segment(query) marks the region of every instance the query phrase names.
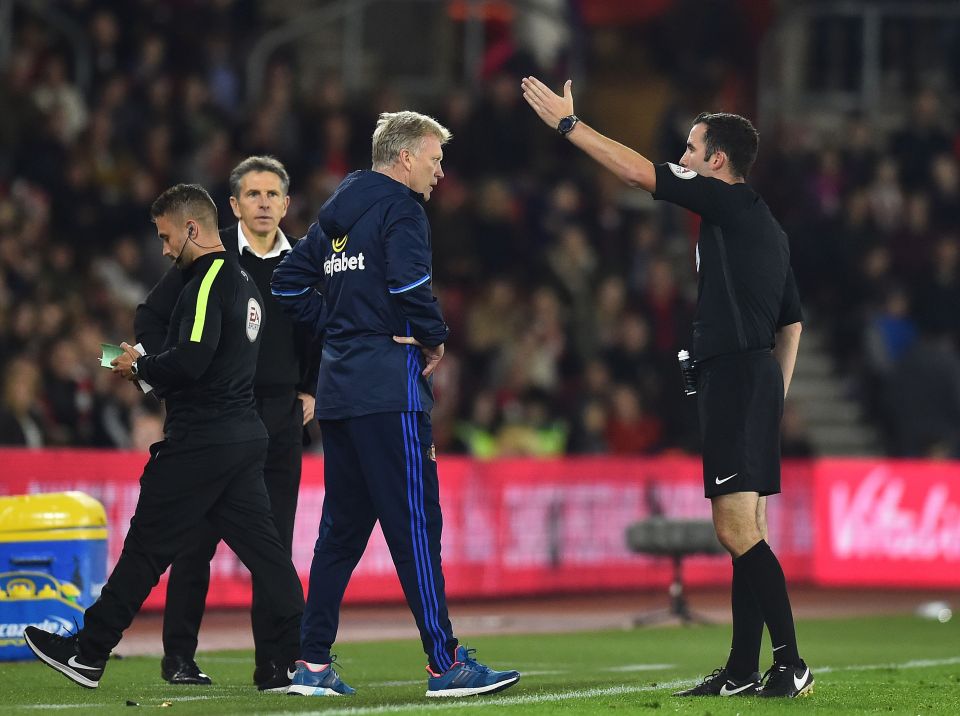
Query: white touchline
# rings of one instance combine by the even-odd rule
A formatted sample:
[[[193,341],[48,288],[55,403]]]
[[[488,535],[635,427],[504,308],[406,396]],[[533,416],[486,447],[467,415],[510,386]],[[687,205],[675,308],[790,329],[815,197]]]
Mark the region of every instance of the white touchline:
[[[141,697],[141,705],[150,706],[160,706],[158,702],[169,701],[174,703],[179,702],[208,700],[214,701],[220,698],[228,698],[226,694],[218,695],[150,697],[151,698]],[[88,709],[95,708],[96,704],[88,702],[86,703],[54,704],[41,704],[15,705],[9,708],[27,710],[62,710],[83,708]],[[250,687],[244,687],[247,693],[251,692]]]
[[[620,695],[644,692],[651,692],[666,688],[676,688],[686,681],[660,684],[656,686],[620,686],[554,693],[535,694],[510,697],[492,697],[486,700],[474,699],[467,701],[458,698],[457,703],[427,704],[421,702],[391,706],[348,708],[307,712],[298,712],[302,715],[316,716],[354,716],[366,714],[379,714],[434,711],[473,708],[495,708],[506,706],[557,702],[573,699]],[[279,716],[288,712],[267,713],[266,716]]]
[[[600,671],[619,672],[629,672],[650,671],[665,670],[677,667],[675,664],[656,663],[654,664],[630,664],[599,669]]]
[[[427,704],[420,702],[377,707],[344,708],[340,709],[306,712],[300,712],[300,716],[362,716],[368,714],[383,714],[434,711],[464,708],[494,708],[505,706],[558,702],[574,699],[671,690],[691,683],[690,678],[666,682],[661,682],[654,686],[620,686],[563,692],[522,695],[510,697],[494,697],[484,700],[458,701],[457,703]],[[937,660],[917,660],[894,664],[854,665],[842,667],[814,667],[815,674],[839,671],[873,670],[891,668],[917,668],[929,666],[960,664],[960,656]],[[267,716],[281,716],[281,712],[265,714]],[[523,683],[521,670],[521,684]]]
[[[907,662],[864,665],[855,665],[835,667],[826,666],[814,668],[814,675],[822,673],[849,671],[857,671],[880,670],[894,668],[900,668],[904,669],[915,668],[922,668],[930,666],[943,666],[947,665],[960,664],[960,657],[952,657],[943,659],[931,659],[911,660]]]
[[[661,682],[654,686],[619,686],[572,691],[523,695],[511,697],[492,697],[485,700],[460,701],[456,703],[428,704],[421,702],[388,706],[332,709],[297,713],[301,716],[361,716],[365,714],[398,713],[488,707],[495,708],[503,706],[558,702],[572,699],[622,695],[626,694],[669,690],[690,684],[693,679],[680,679],[667,682]],[[894,668],[907,669],[960,664],[960,657],[914,660],[897,663],[854,665],[835,667],[814,665],[814,675],[833,672],[880,670]],[[36,704],[7,706],[12,709],[29,710],[91,708],[90,702],[69,704]],[[215,700],[218,696],[202,696],[168,697],[164,699],[172,702],[200,700]],[[267,712],[263,716],[286,716],[289,711],[277,712]]]

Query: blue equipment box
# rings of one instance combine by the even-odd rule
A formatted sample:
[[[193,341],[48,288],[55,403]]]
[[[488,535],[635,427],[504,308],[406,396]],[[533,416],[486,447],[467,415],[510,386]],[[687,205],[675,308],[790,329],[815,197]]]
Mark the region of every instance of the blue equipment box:
[[[83,611],[95,602],[106,579],[107,533],[105,512],[101,503],[84,493],[66,492],[0,498],[0,661],[32,658],[22,636],[24,627],[32,624],[48,631],[69,634],[82,625]]]

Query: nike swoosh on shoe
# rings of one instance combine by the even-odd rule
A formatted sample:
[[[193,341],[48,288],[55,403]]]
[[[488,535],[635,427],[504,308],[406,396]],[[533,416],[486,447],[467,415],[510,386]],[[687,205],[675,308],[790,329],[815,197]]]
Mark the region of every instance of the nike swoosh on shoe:
[[[95,672],[100,670],[99,667],[96,667],[85,665],[77,661],[76,655],[72,655],[68,660],[66,664],[73,668],[82,670]]]
[[[719,693],[720,696],[729,696],[736,695],[751,687],[756,687],[755,683],[751,682],[742,686],[730,689],[728,686],[729,682],[723,684]]]

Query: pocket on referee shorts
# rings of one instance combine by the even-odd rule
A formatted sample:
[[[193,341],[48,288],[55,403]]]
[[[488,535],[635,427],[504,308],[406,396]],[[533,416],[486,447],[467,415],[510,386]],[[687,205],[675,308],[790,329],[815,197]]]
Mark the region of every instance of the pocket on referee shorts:
[[[743,365],[738,361],[725,361],[701,368],[699,411],[704,473],[704,478],[712,483],[716,476],[723,478],[743,471],[744,434],[746,419],[746,401]]]

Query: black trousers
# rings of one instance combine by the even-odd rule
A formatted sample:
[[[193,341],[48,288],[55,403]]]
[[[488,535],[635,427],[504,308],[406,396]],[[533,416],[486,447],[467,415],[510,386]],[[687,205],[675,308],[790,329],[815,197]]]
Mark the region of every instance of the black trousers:
[[[254,576],[270,609],[270,622],[277,635],[274,657],[281,664],[299,656],[299,624],[302,616],[303,596],[301,585],[288,551],[281,542],[269,510],[269,503],[262,476],[266,439],[220,445],[187,445],[164,440],[151,446],[151,456],[144,469],[138,502],[118,561],[96,603],[86,610],[84,626],[79,635],[80,652],[89,659],[104,659],[112,651],[164,571],[193,538],[198,524],[209,521]]]
[[[263,475],[272,515],[287,557],[291,556],[294,525],[301,475],[303,407],[294,389],[287,395],[257,399],[257,408],[270,436]],[[220,534],[210,525],[205,525],[198,530],[192,547],[177,556],[170,568],[163,622],[163,653],[193,658],[197,649],[198,637],[210,581],[210,562],[220,541]],[[269,605],[264,598],[264,589],[254,577],[251,618],[255,649],[255,662],[258,667],[271,661],[277,649],[277,634],[273,628]]]
[[[338,629],[340,605],[352,572],[361,558],[375,523],[379,520],[409,606],[420,632],[423,648],[434,668],[446,671],[452,664],[452,652],[457,643],[449,620],[441,561],[442,519],[437,468],[432,446],[432,430],[429,414],[421,412],[375,414],[341,420],[320,420],[323,441],[325,495],[320,526],[311,569],[307,603],[302,626],[302,658],[309,662],[327,663]]]

